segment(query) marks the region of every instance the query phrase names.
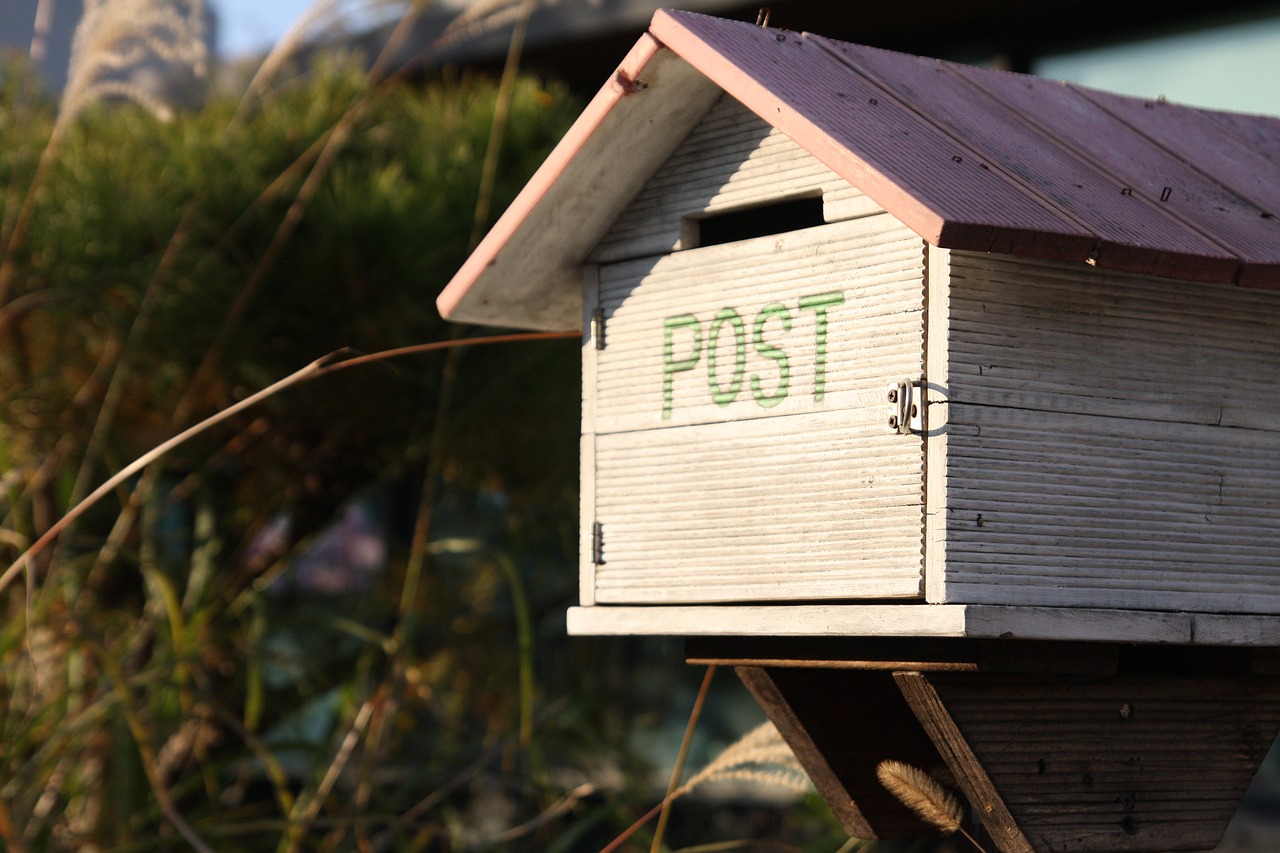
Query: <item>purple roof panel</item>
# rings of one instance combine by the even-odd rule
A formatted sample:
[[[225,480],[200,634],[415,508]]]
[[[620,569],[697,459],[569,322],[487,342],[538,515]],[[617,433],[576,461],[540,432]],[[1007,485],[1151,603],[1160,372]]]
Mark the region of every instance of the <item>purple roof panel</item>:
[[[1155,143],[1141,131],[1102,108],[1076,87],[1021,75],[995,73],[956,65],[954,70],[1055,139],[1070,146],[1108,178],[1103,195],[1127,197],[1153,213],[1180,223],[1221,248],[1216,256],[1238,258],[1250,275],[1265,274],[1280,282],[1280,232],[1263,216],[1265,212],[1187,161]],[[1191,277],[1179,263],[1164,271],[1157,265],[1151,271],[1161,275]]]
[[[1208,117],[1226,128],[1247,144],[1251,145],[1273,160],[1280,163],[1280,121],[1272,117],[1256,115],[1203,110]]]
[[[1107,171],[1105,161],[1096,161],[1071,144],[1070,136],[1044,129],[1034,114],[1023,113],[990,96],[989,85],[998,81],[1015,88],[1023,86],[1024,76],[983,69],[976,73],[954,64],[812,37],[840,57],[856,72],[876,79],[948,133],[981,153],[984,162],[1008,176],[1031,199],[1072,219],[1097,238],[1095,262],[1102,267],[1143,271],[1182,272],[1184,276],[1216,281],[1231,281],[1239,264],[1235,256],[1140,195]]]

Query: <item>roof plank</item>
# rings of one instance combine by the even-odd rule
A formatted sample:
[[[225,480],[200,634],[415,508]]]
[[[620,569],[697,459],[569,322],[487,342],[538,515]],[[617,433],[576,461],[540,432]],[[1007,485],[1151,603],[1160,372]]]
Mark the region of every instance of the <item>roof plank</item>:
[[[1227,129],[1271,159],[1280,162],[1280,118],[1268,116],[1208,110],[1200,110],[1207,116]]]
[[[1280,240],[1280,181],[1280,164],[1255,147],[1222,130],[1221,124],[1210,117],[1207,111],[1166,102],[1130,98],[1096,90],[1073,87],[1081,94],[1140,132],[1155,144],[1168,150],[1263,211],[1260,217],[1275,226],[1275,239]]]

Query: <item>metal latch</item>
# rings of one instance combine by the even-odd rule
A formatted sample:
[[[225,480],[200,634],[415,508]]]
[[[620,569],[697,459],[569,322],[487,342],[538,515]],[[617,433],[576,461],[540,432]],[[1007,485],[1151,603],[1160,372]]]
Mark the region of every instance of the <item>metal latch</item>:
[[[889,428],[900,434],[920,433],[924,432],[924,416],[923,411],[925,403],[924,382],[908,380],[890,384],[887,390],[887,399],[890,405],[888,421]]]

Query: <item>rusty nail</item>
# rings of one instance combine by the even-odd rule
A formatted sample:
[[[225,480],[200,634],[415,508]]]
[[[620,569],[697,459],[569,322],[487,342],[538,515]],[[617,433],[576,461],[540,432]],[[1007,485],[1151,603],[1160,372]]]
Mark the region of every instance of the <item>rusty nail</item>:
[[[1119,710],[1120,718],[1127,720],[1132,718],[1132,707],[1128,702],[1122,704]]]
[[[1132,188],[1128,187],[1123,187],[1121,191],[1121,196],[1132,196]]]
[[[1172,188],[1167,186],[1163,188],[1161,196],[1161,201],[1163,202],[1168,201],[1171,195]]]

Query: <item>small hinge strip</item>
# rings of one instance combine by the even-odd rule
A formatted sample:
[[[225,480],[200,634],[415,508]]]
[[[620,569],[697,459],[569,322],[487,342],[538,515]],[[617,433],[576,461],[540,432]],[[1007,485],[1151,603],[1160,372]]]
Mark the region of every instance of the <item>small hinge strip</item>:
[[[592,326],[591,331],[596,351],[605,349],[605,316],[603,308],[598,307],[593,311],[591,320]]]
[[[594,565],[604,565],[603,546],[603,530],[601,522],[596,521],[592,523],[591,541],[590,545],[591,551],[591,560]]]

